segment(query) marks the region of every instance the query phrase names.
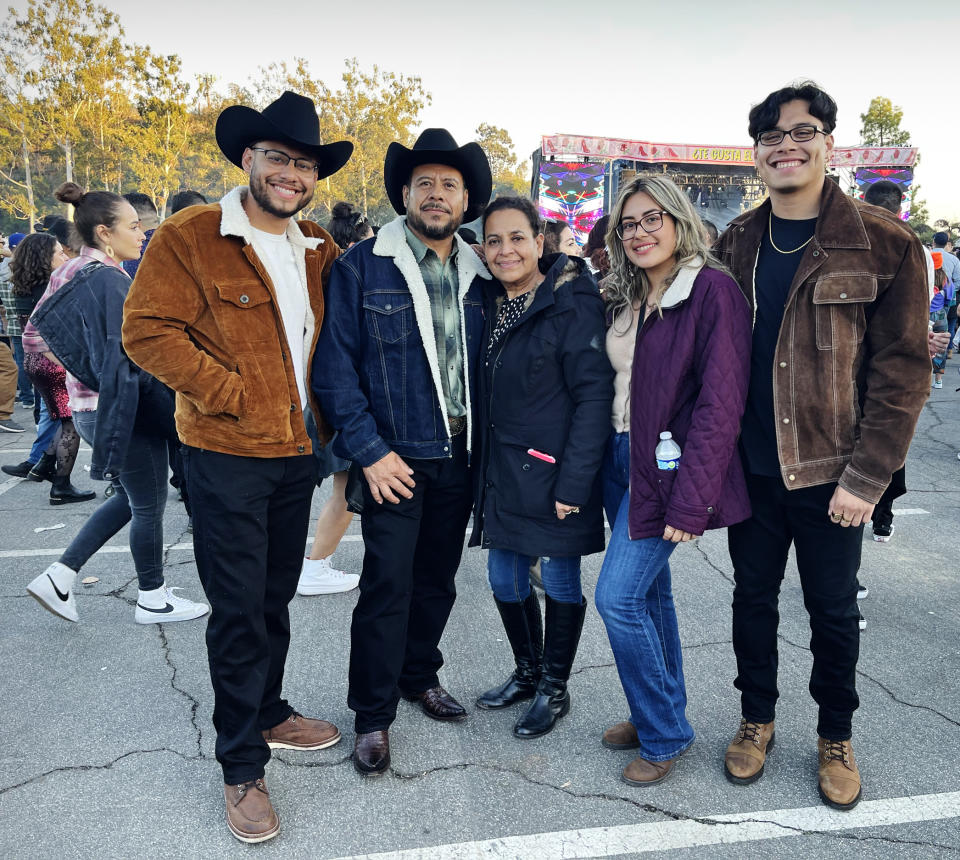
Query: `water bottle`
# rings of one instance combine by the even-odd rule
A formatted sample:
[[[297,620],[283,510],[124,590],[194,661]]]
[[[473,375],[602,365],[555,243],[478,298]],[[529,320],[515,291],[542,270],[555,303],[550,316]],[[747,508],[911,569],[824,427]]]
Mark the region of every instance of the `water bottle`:
[[[655,454],[658,469],[668,471],[678,469],[681,455],[681,450],[678,444],[673,440],[671,432],[665,431],[660,433],[660,441],[656,447]]]

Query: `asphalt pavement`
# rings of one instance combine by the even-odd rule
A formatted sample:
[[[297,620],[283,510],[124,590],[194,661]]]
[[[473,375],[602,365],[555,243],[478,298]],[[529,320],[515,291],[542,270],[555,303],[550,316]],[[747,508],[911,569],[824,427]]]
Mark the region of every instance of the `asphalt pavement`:
[[[573,708],[550,735],[527,742],[510,734],[518,710],[479,712],[472,700],[510,672],[510,654],[485,578],[485,553],[467,549],[457,578],[459,597],[444,638],[442,682],[471,712],[463,724],[439,724],[403,701],[391,733],[393,769],[380,779],[362,779],[352,767],[353,716],[345,704],[350,617],[357,593],[294,599],[285,695],[298,710],[334,721],[344,732],[339,745],[317,753],[279,752],[267,767],[267,781],[283,827],[278,838],[257,847],[240,845],[225,828],[221,773],[213,756],[212,697],[203,638],[204,621],[141,627],[133,622],[136,581],[123,530],[81,572],[97,581],[78,590],[79,624],[61,621],[26,595],[25,585],[59,555],[96,503],[49,507],[46,484],[0,480],[0,657],[3,681],[0,702],[0,856],[11,858],[267,857],[306,858],[378,857],[387,860],[444,858],[699,857],[951,857],[960,855],[960,595],[957,546],[960,487],[960,398],[955,359],[923,412],[906,468],[909,493],[896,503],[895,535],[889,544],[874,543],[865,529],[861,578],[871,591],[861,607],[869,625],[862,636],[853,742],[864,780],[864,799],[853,813],[834,812],[820,804],[816,783],[816,709],[809,695],[809,628],[792,559],[782,590],[777,744],[761,780],[749,787],[732,786],[722,775],[722,757],[739,719],[730,628],[732,576],[724,532],[679,547],[672,560],[689,698],[688,715],[698,737],[667,782],[650,788],[629,787],[619,777],[632,755],[600,746],[601,731],[628,716],[610,649],[592,598],[602,556],[584,559],[584,591],[591,603],[570,688]],[[172,490],[165,518],[167,582],[202,600],[183,508]],[[359,572],[363,546],[356,519],[334,559],[338,567]],[[29,446],[28,434],[0,434],[0,463],[20,462]],[[102,490],[84,471],[90,452],[83,449],[75,471],[75,484]],[[326,485],[315,493],[314,514],[330,492]]]

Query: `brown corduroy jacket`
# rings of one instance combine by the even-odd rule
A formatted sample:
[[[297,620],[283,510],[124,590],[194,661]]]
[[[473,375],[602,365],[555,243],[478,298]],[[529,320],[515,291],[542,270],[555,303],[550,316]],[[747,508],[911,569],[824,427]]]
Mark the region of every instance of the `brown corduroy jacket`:
[[[241,202],[247,190],[241,186],[228,194],[219,204],[188,208],[167,219],[152,237],[124,305],[123,345],[130,359],[176,392],[176,423],[181,441],[191,446],[234,455],[269,458],[311,453],[289,350],[273,283],[252,245],[252,231]],[[307,283],[309,306],[304,335],[305,383],[323,443],[330,439],[330,431],[311,395],[310,367],[324,312],[323,286],[340,251],[328,233],[311,221],[291,222],[286,232]]]
[[[806,248],[789,291],[774,360],[774,402],[779,460],[783,482],[789,490],[833,482],[866,501],[876,504],[897,469],[904,463],[920,411],[929,393],[931,368],[927,345],[929,306],[924,255],[918,238],[890,212],[848,198],[832,181],[825,181],[814,238]],[[759,248],[772,206],[768,198],[761,206],[733,220],[714,248],[743,289],[755,313],[754,275]]]

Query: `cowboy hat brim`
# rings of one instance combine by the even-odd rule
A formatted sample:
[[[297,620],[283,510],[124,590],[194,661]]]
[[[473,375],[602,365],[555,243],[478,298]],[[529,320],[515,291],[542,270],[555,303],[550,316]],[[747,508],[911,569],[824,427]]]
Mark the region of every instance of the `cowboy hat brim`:
[[[469,204],[463,218],[464,222],[472,221],[480,215],[490,199],[492,191],[492,178],[487,158],[479,144],[472,142],[455,149],[409,149],[394,141],[388,148],[384,166],[384,183],[389,200],[396,212],[401,215],[406,213],[402,191],[403,187],[408,184],[414,167],[425,164],[439,164],[453,167],[462,173],[468,193]]]
[[[350,141],[339,141],[328,144],[309,143],[290,136],[257,111],[242,105],[234,105],[225,109],[218,118],[215,131],[217,143],[226,158],[241,169],[244,150],[253,143],[266,140],[287,143],[316,159],[319,169],[317,178],[322,179],[335,173],[345,165],[352,154],[354,146]]]

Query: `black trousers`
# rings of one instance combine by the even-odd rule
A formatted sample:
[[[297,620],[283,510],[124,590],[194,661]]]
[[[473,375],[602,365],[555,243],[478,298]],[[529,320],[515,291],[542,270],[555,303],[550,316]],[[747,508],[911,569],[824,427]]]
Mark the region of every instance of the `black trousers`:
[[[465,531],[473,502],[464,433],[452,440],[453,457],[441,459],[407,459],[416,485],[411,500],[401,498],[400,504],[374,502],[364,479],[363,484],[364,505],[361,521],[365,552],[359,588],[361,593],[352,617],[348,706],[355,711],[355,730],[360,733],[387,729],[395,719],[400,690],[417,693],[439,684],[437,673],[444,661],[438,646],[456,597],[454,579],[461,559]]]
[[[281,696],[284,669],[290,638],[288,606],[296,591],[309,524],[311,500],[315,484],[315,465],[312,455],[268,459],[234,456],[183,446],[183,466],[192,504],[194,547],[199,576],[212,610],[207,624],[206,641],[214,698],[213,722],[217,733],[216,756],[222,767],[225,783],[234,784],[261,778],[271,753],[260,732],[285,720],[293,710]]]
[[[788,491],[779,478],[746,475],[753,515],[746,521],[728,528],[729,549],[735,576],[733,604],[733,643],[738,669],[735,685],[741,693],[742,716],[749,721],[766,722],[774,720],[777,697],[779,592],[791,543],[795,546],[799,575],[811,630],[810,648],[814,661],[808,690],[819,706],[818,735],[830,740],[847,740],[851,737],[853,712],[859,704],[854,680],[859,651],[858,609],[856,604],[857,574],[860,565],[863,527],[842,527],[832,522],[826,510],[837,484],[830,484]]]

